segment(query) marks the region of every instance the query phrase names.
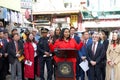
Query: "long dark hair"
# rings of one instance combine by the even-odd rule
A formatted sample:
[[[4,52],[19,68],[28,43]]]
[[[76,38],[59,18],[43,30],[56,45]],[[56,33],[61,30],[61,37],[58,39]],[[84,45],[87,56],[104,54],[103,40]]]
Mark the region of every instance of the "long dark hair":
[[[64,38],[64,34],[65,30],[69,30],[69,32],[71,31],[67,28],[63,28],[61,32],[60,31],[60,36],[59,40],[63,40]],[[70,40],[70,34],[69,37],[68,36],[67,40]]]
[[[99,32],[103,34],[101,35],[104,35],[103,39],[106,40],[107,38],[107,34],[106,36],[105,31],[104,32],[103,30]],[[101,41],[101,38],[100,39]]]
[[[55,28],[53,39],[53,45],[54,43],[60,36],[60,34],[58,35],[56,34],[56,30],[59,29],[61,33],[61,29],[62,28],[59,27]]]
[[[35,38],[34,37],[32,41],[31,41],[29,37],[30,34],[34,35],[31,33],[30,33],[26,35],[27,37],[26,42],[31,42],[35,42]]]
[[[114,31],[111,33],[116,33],[117,35],[117,41],[116,41],[112,39],[111,43],[114,44],[115,43],[120,44],[120,32],[118,31]]]
[[[54,36],[59,36],[56,34],[56,30],[59,29],[61,33],[61,28],[60,27],[56,27],[54,32]]]

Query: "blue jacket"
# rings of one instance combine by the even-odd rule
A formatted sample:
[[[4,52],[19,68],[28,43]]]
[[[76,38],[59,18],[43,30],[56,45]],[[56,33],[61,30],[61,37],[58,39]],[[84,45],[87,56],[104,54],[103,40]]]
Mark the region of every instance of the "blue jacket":
[[[79,38],[76,34],[74,37],[74,38],[78,45],[80,42],[80,36]]]
[[[78,54],[79,52],[80,59],[82,56],[86,56],[87,52],[87,48],[91,43],[92,45],[92,39],[88,39],[88,40],[85,47],[85,45],[83,45],[83,47],[79,50]]]

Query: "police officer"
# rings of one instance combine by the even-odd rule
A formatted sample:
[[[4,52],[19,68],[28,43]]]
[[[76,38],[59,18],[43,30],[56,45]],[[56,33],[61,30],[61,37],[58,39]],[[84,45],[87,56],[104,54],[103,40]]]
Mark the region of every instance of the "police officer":
[[[44,70],[45,64],[46,62],[47,70],[47,80],[52,80],[53,69],[52,64],[52,55],[51,55],[48,42],[49,38],[47,37],[48,31],[48,29],[44,28],[42,28],[41,31],[42,36],[39,40],[37,47],[37,50],[40,57],[40,80],[45,80],[44,75]]]

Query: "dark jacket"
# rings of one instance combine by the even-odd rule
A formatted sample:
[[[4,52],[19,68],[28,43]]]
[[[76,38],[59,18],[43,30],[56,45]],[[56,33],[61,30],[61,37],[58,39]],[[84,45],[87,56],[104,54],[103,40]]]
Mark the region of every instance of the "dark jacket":
[[[79,37],[76,35],[74,35],[75,42],[76,41],[79,45],[80,41],[80,37]]]
[[[17,54],[16,51],[15,44],[13,40],[10,42],[9,41],[8,48],[8,56],[9,54],[8,58],[9,56],[9,61],[11,64],[14,63],[15,59],[17,59],[16,54]],[[18,51],[22,50],[21,51],[20,53],[22,56],[23,52],[23,43],[20,41],[18,41]]]
[[[90,39],[89,38],[87,42],[85,46],[84,44],[80,50],[79,51],[79,55],[81,59],[82,56],[86,56],[87,54],[87,47],[92,44],[92,40]]]
[[[43,57],[45,51],[46,52],[50,52],[48,41],[49,38],[47,36],[46,38],[42,37],[39,39],[38,45],[37,43],[37,47],[38,55],[39,53],[40,57]]]
[[[96,61],[97,65],[96,63],[96,67],[99,67],[101,63],[102,59],[102,54],[103,56],[105,49],[104,51],[104,46],[98,42],[98,43],[95,55],[93,55],[92,46],[92,44],[87,47],[87,59],[89,63],[89,66],[91,66],[90,61],[93,60],[91,61]]]
[[[109,42],[106,38],[106,41],[105,39],[103,43],[100,43],[104,45],[104,50],[105,50],[103,55],[102,58],[103,63],[106,63],[106,53],[108,46]]]
[[[8,52],[7,51],[7,47],[8,43],[7,40],[3,39],[1,39],[0,42],[2,42],[3,46],[0,45],[0,54],[1,52],[4,56],[4,53]]]

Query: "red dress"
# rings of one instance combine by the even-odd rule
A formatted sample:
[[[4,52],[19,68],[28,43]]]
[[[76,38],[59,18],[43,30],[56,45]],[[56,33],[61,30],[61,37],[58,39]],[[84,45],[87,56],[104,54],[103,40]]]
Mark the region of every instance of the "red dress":
[[[32,61],[32,65],[30,66],[29,66],[25,64],[24,67],[24,74],[25,78],[32,78],[33,80],[34,76],[34,46],[33,48],[32,43],[28,42],[27,41],[24,45],[24,50],[25,60],[29,60]]]
[[[52,50],[53,52],[55,48],[73,48],[78,50],[81,49],[81,48],[83,44],[81,41],[80,44],[77,44],[75,40],[71,38],[67,43],[65,40],[60,41],[59,39],[55,41],[57,42],[54,43],[54,46],[53,44],[49,44],[51,52]],[[66,61],[71,62],[73,62],[74,73],[76,74],[76,58],[67,58]],[[56,62],[56,63],[61,62],[65,61],[64,60],[64,58],[60,58],[56,56],[54,56],[54,58]]]

